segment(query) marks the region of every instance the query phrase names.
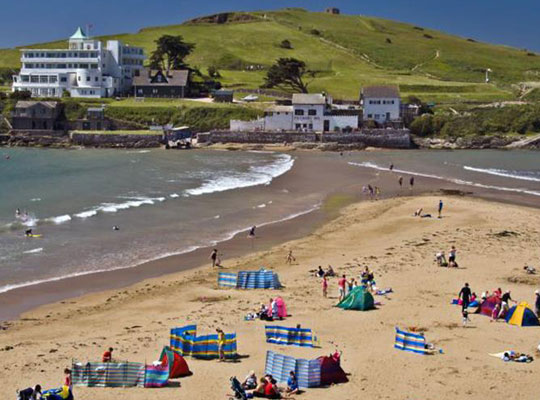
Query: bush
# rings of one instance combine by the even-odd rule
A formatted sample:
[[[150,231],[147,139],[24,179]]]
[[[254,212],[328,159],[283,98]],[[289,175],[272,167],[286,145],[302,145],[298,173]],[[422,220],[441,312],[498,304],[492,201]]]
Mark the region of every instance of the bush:
[[[435,133],[433,119],[433,115],[424,115],[414,119],[410,126],[411,133],[421,137],[430,136]]]
[[[62,94],[62,98],[71,98],[71,93],[67,90],[63,90]]]
[[[19,90],[12,92],[9,96],[9,98],[13,100],[27,100],[31,99],[32,96],[30,91],[26,90]]]
[[[217,68],[217,67],[210,65],[207,70],[209,78],[221,78],[221,76]]]
[[[434,37],[432,35],[428,34],[424,34],[423,36],[428,39],[433,39]]]
[[[310,32],[312,35],[319,36],[321,35],[321,32],[319,30],[315,29],[311,29]]]
[[[286,39],[280,43],[280,47],[284,49],[292,49],[292,45],[290,41]]]

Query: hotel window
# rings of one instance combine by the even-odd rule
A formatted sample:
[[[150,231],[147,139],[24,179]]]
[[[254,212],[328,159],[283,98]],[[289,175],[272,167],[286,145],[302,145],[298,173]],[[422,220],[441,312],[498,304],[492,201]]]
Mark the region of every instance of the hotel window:
[[[88,76],[86,78],[87,83],[88,82],[92,79]]]
[[[368,114],[368,119],[372,119],[373,117],[373,115],[372,114]]]
[[[30,78],[30,81],[33,83],[39,83],[39,76],[35,76],[33,74]]]
[[[67,82],[67,78],[65,77],[61,77],[60,80],[62,82]]]
[[[27,75],[21,75],[20,77],[22,82],[29,82],[29,76]]]
[[[95,82],[98,82],[99,80],[100,79],[96,76],[95,78]]]
[[[296,109],[298,110],[295,110],[295,115],[299,116],[303,116],[304,114],[304,110],[300,109]]]
[[[53,75],[49,77],[49,82],[52,83],[56,83],[57,81],[57,76]]]
[[[309,110],[308,111],[308,115],[313,116],[317,115],[317,111],[315,109],[311,109]]]

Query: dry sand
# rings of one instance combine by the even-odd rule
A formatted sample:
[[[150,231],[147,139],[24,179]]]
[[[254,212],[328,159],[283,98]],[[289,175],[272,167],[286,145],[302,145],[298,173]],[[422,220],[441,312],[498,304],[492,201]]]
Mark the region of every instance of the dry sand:
[[[540,276],[526,276],[521,268],[526,264],[538,265],[540,258],[540,212],[536,209],[458,197],[445,197],[445,218],[419,219],[411,216],[419,206],[434,214],[439,197],[427,196],[358,203],[345,208],[340,216],[306,237],[239,259],[226,261],[225,270],[256,269],[262,265],[276,270],[285,288],[279,292],[219,290],[216,283],[217,272],[206,266],[193,270],[148,280],[125,289],[100,293],[45,306],[24,314],[20,320],[5,324],[0,332],[0,373],[4,398],[10,398],[16,389],[40,383],[46,388],[61,386],[63,369],[74,359],[97,361],[106,347],[114,346],[116,359],[150,363],[158,357],[162,346],[168,344],[169,328],[197,322],[200,333],[213,332],[216,327],[238,332],[238,352],[246,357],[235,363],[187,359],[194,376],[180,379],[181,387],[150,389],[75,388],[76,400],[211,399],[222,399],[230,392],[228,377],[235,375],[243,378],[250,369],[263,374],[266,349],[310,359],[329,353],[337,347],[343,351],[342,367],[349,375],[350,383],[306,391],[299,399],[402,399],[509,398],[532,399],[538,397],[540,361],[529,364],[506,363],[487,354],[509,349],[534,354],[540,339],[540,328],[519,328],[500,322],[491,324],[488,317],[472,315],[469,327],[462,328],[460,308],[449,304],[466,280],[477,293],[499,287],[511,289],[513,298],[534,303],[534,289],[540,286]],[[345,311],[334,307],[337,296],[337,278],[330,281],[329,299],[322,298],[321,282],[308,271],[332,264],[338,273],[357,276],[366,264],[374,270],[379,287],[392,287],[395,292],[387,297],[375,296],[383,304],[376,310],[367,312]],[[284,297],[291,316],[282,325],[293,326],[299,323],[315,330],[322,348],[310,349],[265,344],[263,321],[244,322],[244,315],[277,293]],[[393,349],[395,326],[422,328],[431,342],[444,350],[444,354],[421,356]],[[451,245],[457,246],[460,269],[437,268],[434,262],[434,254],[441,249],[447,251]],[[298,262],[290,267],[284,264],[287,249],[293,249]],[[517,233],[509,236],[495,235],[504,230]]]

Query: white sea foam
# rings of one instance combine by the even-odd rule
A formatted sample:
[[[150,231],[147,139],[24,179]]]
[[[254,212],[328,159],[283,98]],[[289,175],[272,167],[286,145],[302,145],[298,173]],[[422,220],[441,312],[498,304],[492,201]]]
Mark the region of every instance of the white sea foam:
[[[242,174],[238,174],[231,176],[219,176],[207,181],[197,188],[185,190],[185,194],[195,196],[254,186],[263,185],[267,185],[271,183],[273,179],[288,172],[293,166],[294,160],[290,155],[284,154],[280,154],[275,162],[270,165],[264,166],[255,166],[250,168],[249,172]]]
[[[37,249],[27,250],[29,251],[24,251],[23,254],[32,254],[39,253],[43,251],[43,248],[35,248]]]
[[[177,193],[173,193],[169,195],[171,198],[178,198],[179,196]]]
[[[266,204],[260,204],[255,207],[253,208],[265,208],[266,206]]]
[[[96,210],[101,211],[107,213],[114,213],[120,210],[126,210],[126,209],[139,207],[143,205],[152,205],[157,202],[161,202],[165,201],[165,197],[152,198],[146,197],[134,197],[130,200],[120,203],[102,203]]]
[[[41,198],[33,198],[29,200],[32,202],[37,202],[41,201]]]
[[[429,178],[447,181],[447,182],[451,182],[456,184],[496,190],[509,192],[513,192],[527,194],[536,196],[540,196],[540,192],[532,190],[521,188],[512,188],[492,185],[488,185],[470,181],[455,178],[451,178],[430,174],[421,173],[412,171],[398,169],[394,168],[393,171],[396,172],[411,175]],[[383,170],[388,171],[388,167],[381,166],[374,164],[370,162],[363,162],[359,163],[353,162],[349,162],[350,165],[374,169],[379,170]]]
[[[53,217],[46,219],[56,224],[61,224],[69,221],[72,219],[70,215],[66,214],[67,215],[64,215]]]
[[[487,168],[487,169],[468,166],[462,167],[466,170],[476,172],[488,174],[497,176],[504,177],[521,180],[540,182],[540,178],[538,178],[517,173],[517,171],[510,171],[502,169]]]
[[[97,215],[98,210],[93,209],[91,210],[87,210],[73,215],[78,218],[84,219]]]

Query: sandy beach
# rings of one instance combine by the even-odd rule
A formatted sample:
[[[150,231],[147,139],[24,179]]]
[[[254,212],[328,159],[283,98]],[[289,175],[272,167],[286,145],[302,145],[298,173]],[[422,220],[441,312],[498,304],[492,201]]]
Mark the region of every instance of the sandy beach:
[[[538,361],[528,364],[506,363],[488,355],[510,349],[534,355],[539,342],[538,329],[510,326],[503,322],[490,323],[487,317],[474,315],[466,328],[462,327],[460,308],[449,304],[466,281],[476,293],[501,287],[512,290],[512,298],[534,303],[534,290],[540,287],[540,277],[525,274],[522,268],[527,264],[538,265],[540,213],[537,209],[456,196],[445,196],[444,218],[416,218],[411,215],[419,206],[435,215],[439,196],[417,196],[356,203],[344,208],[338,217],[304,237],[238,258],[224,261],[224,270],[256,269],[261,266],[275,270],[286,288],[279,291],[242,291],[217,289],[217,271],[206,265],[187,271],[147,280],[124,289],[107,291],[44,306],[26,313],[17,321],[4,323],[0,336],[1,365],[5,392],[11,395],[16,389],[39,383],[48,388],[61,386],[63,368],[70,366],[72,360],[97,361],[108,346],[115,347],[115,359],[149,363],[158,358],[162,347],[169,344],[169,328],[196,323],[200,333],[211,333],[218,327],[238,334],[238,352],[245,357],[234,363],[187,359],[194,376],[180,379],[181,386],[158,389],[127,389],[75,388],[76,399],[118,399],[223,398],[229,392],[229,376],[244,377],[252,368],[259,376],[263,373],[266,350],[309,359],[328,354],[337,348],[343,351],[342,365],[351,382],[326,388],[308,390],[298,397],[308,399],[354,399],[360,396],[375,399],[447,399],[477,397],[535,398],[538,390],[534,377],[540,370]],[[330,263],[338,273],[357,277],[366,264],[374,269],[378,287],[392,287],[395,293],[375,298],[382,304],[370,312],[346,311],[334,307],[337,301],[337,278],[330,280],[329,298],[323,298],[320,281],[309,271]],[[277,293],[284,297],[291,316],[281,324],[288,326],[299,324],[315,331],[320,341],[320,349],[277,346],[265,343],[263,321],[244,321],[244,316]],[[427,357],[394,350],[395,326],[419,328],[444,353]],[[433,260],[436,251],[449,249],[452,244],[458,249],[459,269],[438,268]],[[290,267],[284,263],[288,248],[293,250],[298,261]],[[513,232],[508,235],[497,235],[504,231]]]

